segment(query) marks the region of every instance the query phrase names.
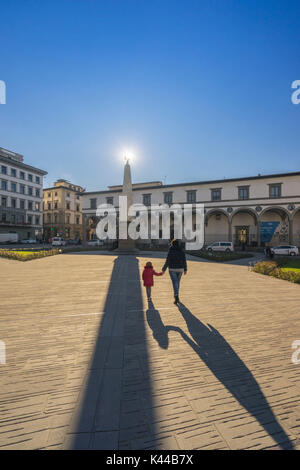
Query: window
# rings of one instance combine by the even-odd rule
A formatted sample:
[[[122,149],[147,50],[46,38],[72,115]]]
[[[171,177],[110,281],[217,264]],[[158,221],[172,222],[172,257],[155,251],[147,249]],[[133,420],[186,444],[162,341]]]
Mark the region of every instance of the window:
[[[33,188],[29,186],[28,187],[28,195],[32,196],[33,194]]]
[[[95,198],[91,199],[90,200],[90,208],[92,209],[96,209],[96,207],[97,199]]]
[[[20,209],[23,209],[24,211],[25,207],[25,201],[21,199],[20,202]]]
[[[4,213],[6,212],[2,213],[2,222],[6,222],[6,213]]]
[[[30,215],[28,215],[27,218],[28,223],[31,224],[32,224],[32,216]]]
[[[22,171],[20,171],[20,179],[25,180],[25,173]]]
[[[272,198],[277,198],[281,197],[281,184],[272,184],[270,185],[269,186],[269,196]]]
[[[3,180],[1,182],[1,189],[7,191],[7,181]]]
[[[143,194],[143,204],[146,206],[150,206],[151,204],[151,194]]]
[[[70,224],[70,215],[68,215],[70,214],[66,215],[66,223]]]
[[[217,201],[221,200],[221,188],[213,188],[215,189],[211,189],[211,200],[213,201]]]
[[[79,225],[80,223],[80,217],[76,217],[76,224]]]
[[[187,191],[187,202],[190,203],[195,203],[196,201],[196,191],[194,190],[190,191]]]
[[[54,223],[57,223],[58,221],[58,215],[56,214],[54,214]]]
[[[40,211],[40,204],[41,203],[37,202],[35,204],[35,209],[36,211]]]
[[[70,198],[70,193],[67,193],[67,197]]]
[[[25,194],[25,185],[21,184],[20,185],[20,192],[21,194]]]
[[[36,197],[40,197],[40,190],[38,189],[36,189]]]
[[[47,214],[47,219],[48,223],[51,223],[51,214]]]
[[[7,207],[7,198],[6,197],[2,197],[2,205],[1,203],[2,207]]]
[[[79,212],[80,210],[80,206],[78,205],[76,205],[76,211]]]
[[[113,205],[113,197],[106,197],[106,203],[112,205]]]
[[[48,193],[48,198],[51,198],[51,193]]]
[[[54,209],[57,209],[58,208],[58,204],[56,201],[54,204]]]
[[[51,210],[51,203],[49,203],[47,204],[48,210]]]
[[[241,200],[249,199],[249,186],[244,186],[246,187],[239,187],[238,190],[238,198]]]
[[[40,184],[40,177],[38,176],[35,177],[35,182],[38,184]]]
[[[1,173],[6,175],[7,173],[7,167],[3,165],[1,167]]]
[[[32,174],[28,174],[28,181],[32,182],[33,180],[33,175]]]
[[[15,203],[17,203],[16,199],[11,198],[11,206],[12,208],[16,208],[17,204]]]
[[[172,204],[173,200],[173,193],[171,192],[168,192],[164,193],[164,203],[168,204]]]
[[[33,205],[32,201],[28,201],[28,210],[32,210],[31,211],[33,210]]]
[[[11,175],[12,177],[16,177],[16,170],[12,168],[11,171]]]
[[[55,192],[55,196],[57,196],[57,192]]]
[[[16,192],[17,188],[17,187],[16,183],[12,183],[11,181],[11,190],[12,192]]]
[[[68,201],[66,204],[66,207],[69,211],[70,209],[70,204]]]
[[[35,218],[35,224],[38,225],[40,224],[40,218],[41,217],[37,216]]]

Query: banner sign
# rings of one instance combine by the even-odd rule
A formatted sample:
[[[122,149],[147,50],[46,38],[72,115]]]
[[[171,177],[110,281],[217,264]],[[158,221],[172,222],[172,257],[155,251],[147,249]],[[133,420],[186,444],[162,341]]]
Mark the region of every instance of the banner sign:
[[[260,236],[261,242],[267,243],[271,242],[273,236],[279,224],[279,222],[260,222]]]

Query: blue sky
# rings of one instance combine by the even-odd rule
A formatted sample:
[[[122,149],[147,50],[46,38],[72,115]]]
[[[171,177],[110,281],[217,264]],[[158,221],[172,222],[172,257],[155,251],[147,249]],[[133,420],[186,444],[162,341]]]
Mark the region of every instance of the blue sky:
[[[132,149],[137,156],[132,169],[134,181],[162,180],[169,184],[181,182],[300,170],[300,106],[291,103],[291,83],[300,78],[300,5],[298,1],[260,1],[142,0],[0,0],[1,21],[0,38],[0,79],[7,83],[7,105],[0,105],[0,146],[23,154],[28,163],[48,171],[46,185],[51,185],[56,178],[64,177],[91,190],[105,189],[107,185],[120,183],[122,179],[122,149]]]

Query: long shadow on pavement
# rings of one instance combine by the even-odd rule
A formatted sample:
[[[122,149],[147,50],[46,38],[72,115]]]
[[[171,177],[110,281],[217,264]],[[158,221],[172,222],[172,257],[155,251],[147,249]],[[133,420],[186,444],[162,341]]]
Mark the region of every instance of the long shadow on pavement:
[[[82,390],[77,409],[74,414],[64,448],[69,449],[100,449],[104,450],[121,449],[130,449],[147,447],[147,439],[155,434],[155,427],[152,412],[152,390],[146,341],[143,307],[138,259],[134,256],[123,255],[115,259],[105,303],[103,315],[98,334],[93,357],[88,369],[88,373]],[[147,402],[147,418],[143,413],[145,399]]]
[[[226,340],[213,326],[204,324],[195,316],[190,311],[184,304],[178,304],[178,308],[184,319],[191,337],[188,336],[181,328],[174,326],[164,325],[161,319],[159,312],[151,302],[146,313],[148,323],[153,332],[153,336],[156,340],[161,348],[167,349],[169,345],[168,331],[174,331],[178,332],[197,354],[215,376],[226,388],[233,396],[258,422],[273,439],[281,449],[290,450],[294,447],[292,442],[276,418],[272,410],[260,388],[258,383],[246,365]]]

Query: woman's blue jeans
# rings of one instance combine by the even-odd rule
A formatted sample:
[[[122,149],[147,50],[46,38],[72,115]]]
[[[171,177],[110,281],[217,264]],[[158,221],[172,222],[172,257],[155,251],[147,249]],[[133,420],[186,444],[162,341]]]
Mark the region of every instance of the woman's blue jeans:
[[[174,291],[174,295],[175,297],[179,295],[179,291],[180,281],[182,274],[182,272],[178,272],[170,271],[169,269],[169,273],[172,281]]]

